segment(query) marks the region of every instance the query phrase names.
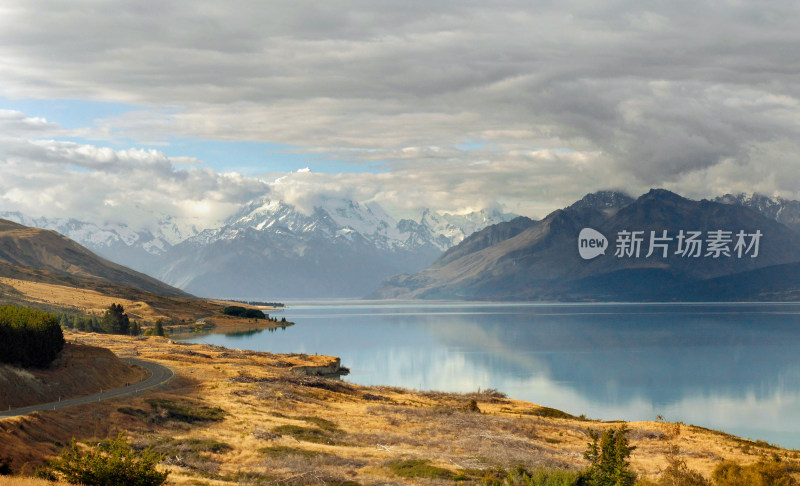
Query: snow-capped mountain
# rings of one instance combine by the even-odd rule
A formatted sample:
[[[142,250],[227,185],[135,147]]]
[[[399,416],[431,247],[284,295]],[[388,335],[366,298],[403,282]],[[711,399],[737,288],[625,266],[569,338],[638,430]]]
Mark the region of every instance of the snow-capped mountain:
[[[800,201],[783,199],[779,197],[772,198],[756,193],[748,194],[742,193],[737,195],[727,194],[717,198],[713,201],[728,204],[734,204],[750,208],[769,218],[785,225],[800,233]]]
[[[124,223],[98,223],[78,220],[73,218],[60,218],[30,217],[19,212],[2,212],[0,218],[26,225],[55,231],[66,236],[105,258],[137,270],[150,274],[157,266],[156,259],[175,244],[199,233],[197,229],[183,223],[170,215],[158,215],[152,229],[135,229]]]
[[[345,198],[322,198],[312,211],[303,211],[282,201],[265,198],[246,205],[219,229],[205,231],[175,246],[165,253],[157,276],[165,281],[198,295],[256,298],[273,297],[359,297],[369,291],[383,279],[391,275],[416,271],[431,263],[442,251],[459,242],[474,229],[509,219],[514,215],[483,212],[460,216],[423,211],[419,221],[408,219],[397,220],[375,202],[363,204]]]
[[[486,226],[511,219],[514,215],[483,211],[464,215],[441,214],[430,210],[420,211],[418,218],[396,219],[375,202],[361,203],[345,198],[321,197],[312,210],[303,210],[279,200],[264,198],[252,201],[214,228],[199,229],[184,221],[165,215],[154,215],[147,229],[135,228],[123,223],[99,223],[60,218],[29,217],[19,213],[0,213],[0,217],[31,226],[53,230],[65,235],[108,259],[149,274],[192,293],[204,296],[257,298],[326,297],[357,297],[365,294],[390,275],[416,271],[428,265],[445,250],[458,243],[471,233]]]

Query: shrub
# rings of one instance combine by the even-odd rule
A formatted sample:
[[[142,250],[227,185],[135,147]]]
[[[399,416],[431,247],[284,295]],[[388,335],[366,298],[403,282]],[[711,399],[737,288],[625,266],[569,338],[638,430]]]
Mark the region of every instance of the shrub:
[[[325,444],[334,444],[330,432],[319,428],[309,427],[305,427],[294,425],[280,425],[282,426],[275,427],[272,432],[279,435],[288,435],[300,441]]]
[[[591,462],[590,467],[582,475],[580,484],[595,486],[633,486],[636,478],[635,474],[630,468],[628,458],[635,447],[630,446],[626,435],[628,431],[626,424],[622,424],[618,429],[606,429],[600,437],[597,431],[589,430],[588,432],[592,441],[588,445],[583,457]]]
[[[389,464],[389,468],[398,476],[406,478],[412,478],[419,477],[437,479],[443,479],[447,480],[454,479],[456,475],[452,471],[434,466],[430,465],[428,460],[417,459],[405,460],[395,461]]]
[[[338,431],[338,428],[336,424],[330,421],[318,417],[309,416],[299,417],[296,418],[315,425],[321,429],[328,431]]]
[[[689,469],[684,460],[679,457],[679,447],[676,445],[670,445],[667,454],[667,467],[661,475],[657,483],[658,486],[709,486],[709,481],[702,476],[699,472]]]
[[[791,475],[789,470],[784,464],[777,462],[765,462],[761,461],[747,466],[742,466],[732,461],[726,461],[719,464],[714,470],[712,474],[712,478],[714,486],[793,486],[798,483]]]
[[[156,411],[160,411],[166,418],[182,422],[191,423],[198,422],[219,421],[223,420],[225,413],[221,408],[213,407],[199,406],[189,402],[183,402],[179,403],[166,399],[148,399],[144,401],[152,406]]]
[[[70,448],[62,452],[61,457],[51,462],[52,469],[61,475],[65,481],[74,484],[115,486],[157,486],[163,484],[169,473],[156,471],[156,464],[164,457],[149,449],[142,451],[134,451],[127,443],[122,432],[116,439],[103,441],[97,448],[84,452],[79,449],[74,439]]]
[[[544,467],[535,469],[532,473],[520,467],[519,467],[509,475],[506,480],[507,484],[526,486],[572,486],[577,484],[580,477],[579,473],[562,469]]]

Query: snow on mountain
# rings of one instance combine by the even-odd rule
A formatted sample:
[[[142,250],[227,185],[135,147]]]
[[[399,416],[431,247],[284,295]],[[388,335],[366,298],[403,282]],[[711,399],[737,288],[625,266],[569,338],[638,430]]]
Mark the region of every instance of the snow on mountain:
[[[155,255],[161,254],[169,247],[197,234],[197,230],[179,223],[172,216],[163,216],[157,221],[156,232],[145,229],[136,230],[124,223],[97,223],[64,218],[31,217],[17,212],[0,212],[0,218],[39,228],[52,230],[64,235],[95,251],[120,245],[131,247],[140,247],[148,253]]]
[[[800,201],[784,199],[780,197],[773,198],[756,193],[743,193],[736,195],[728,194],[718,197],[713,201],[728,204],[734,204],[750,208],[773,220],[783,224],[796,231],[800,232]]]
[[[437,247],[443,251],[459,243],[472,234],[488,226],[509,221],[518,215],[503,213],[497,210],[482,210],[461,215],[446,213],[437,213],[425,208],[420,217],[420,225],[428,229],[432,234],[436,235]]]
[[[359,297],[374,289],[380,281],[392,275],[417,271],[428,265],[446,249],[460,241],[475,229],[511,217],[497,212],[484,212],[461,216],[424,211],[418,221],[410,219],[397,220],[375,202],[361,203],[345,198],[323,197],[313,209],[304,211],[282,201],[265,198],[250,202],[217,229],[204,231],[169,249],[156,275],[165,281],[198,295],[249,298]]]
[[[464,215],[442,214],[429,210],[422,211],[417,219],[396,219],[376,202],[360,203],[346,198],[322,197],[313,209],[305,211],[279,200],[264,198],[251,201],[216,227],[201,230],[182,220],[166,215],[153,215],[151,229],[136,229],[126,224],[98,223],[59,218],[31,218],[19,213],[0,213],[0,217],[31,226],[54,230],[67,236],[106,258],[154,276],[190,292],[205,296],[250,297],[358,297],[373,289],[382,280],[394,274],[418,271],[428,265],[445,250],[458,243],[473,232],[491,224],[508,220],[514,216],[494,211],[482,211]]]
[[[320,205],[316,206],[311,214],[306,214],[294,207],[281,201],[266,198],[252,202],[226,221],[220,229],[214,232],[204,232],[193,239],[198,242],[203,241],[207,243],[218,238],[235,238],[237,232],[246,228],[264,232],[286,232],[297,235],[304,234],[313,234],[320,237],[353,239],[357,234],[379,249],[391,251],[410,250],[423,247],[431,247],[443,251],[456,244],[474,232],[488,225],[513,219],[514,215],[506,214],[496,211],[480,211],[465,215],[439,214],[428,209],[422,211],[418,221],[410,219],[397,220],[375,201],[364,204],[344,198],[323,198]]]

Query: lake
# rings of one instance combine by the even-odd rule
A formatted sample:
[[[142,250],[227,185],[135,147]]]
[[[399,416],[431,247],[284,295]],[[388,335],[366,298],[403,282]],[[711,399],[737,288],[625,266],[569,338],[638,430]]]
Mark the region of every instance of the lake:
[[[596,419],[654,420],[659,414],[670,420],[721,430],[791,448],[800,448],[800,304],[595,304],[393,303],[351,302],[287,303],[287,309],[272,314],[297,323],[287,329],[234,335],[203,335],[187,340],[235,348],[282,353],[299,353],[337,355],[352,372],[343,379],[354,383],[390,385],[422,390],[469,392],[493,387],[513,397]]]

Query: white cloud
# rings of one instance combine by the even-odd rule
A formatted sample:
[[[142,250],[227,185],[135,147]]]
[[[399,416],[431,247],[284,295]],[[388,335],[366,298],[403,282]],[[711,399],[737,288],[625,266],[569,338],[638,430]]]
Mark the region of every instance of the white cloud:
[[[155,150],[129,149],[120,150],[56,140],[21,138],[30,125],[30,118],[20,115],[2,118],[6,130],[0,144],[0,209],[7,211],[20,211],[32,216],[48,216],[128,223],[137,228],[147,228],[157,223],[153,216],[173,216],[201,227],[213,226],[240,206],[242,201],[267,193],[269,189],[265,183],[233,173],[221,174],[208,169],[178,168],[185,160],[176,161]],[[58,126],[48,125],[50,132],[59,132]]]

